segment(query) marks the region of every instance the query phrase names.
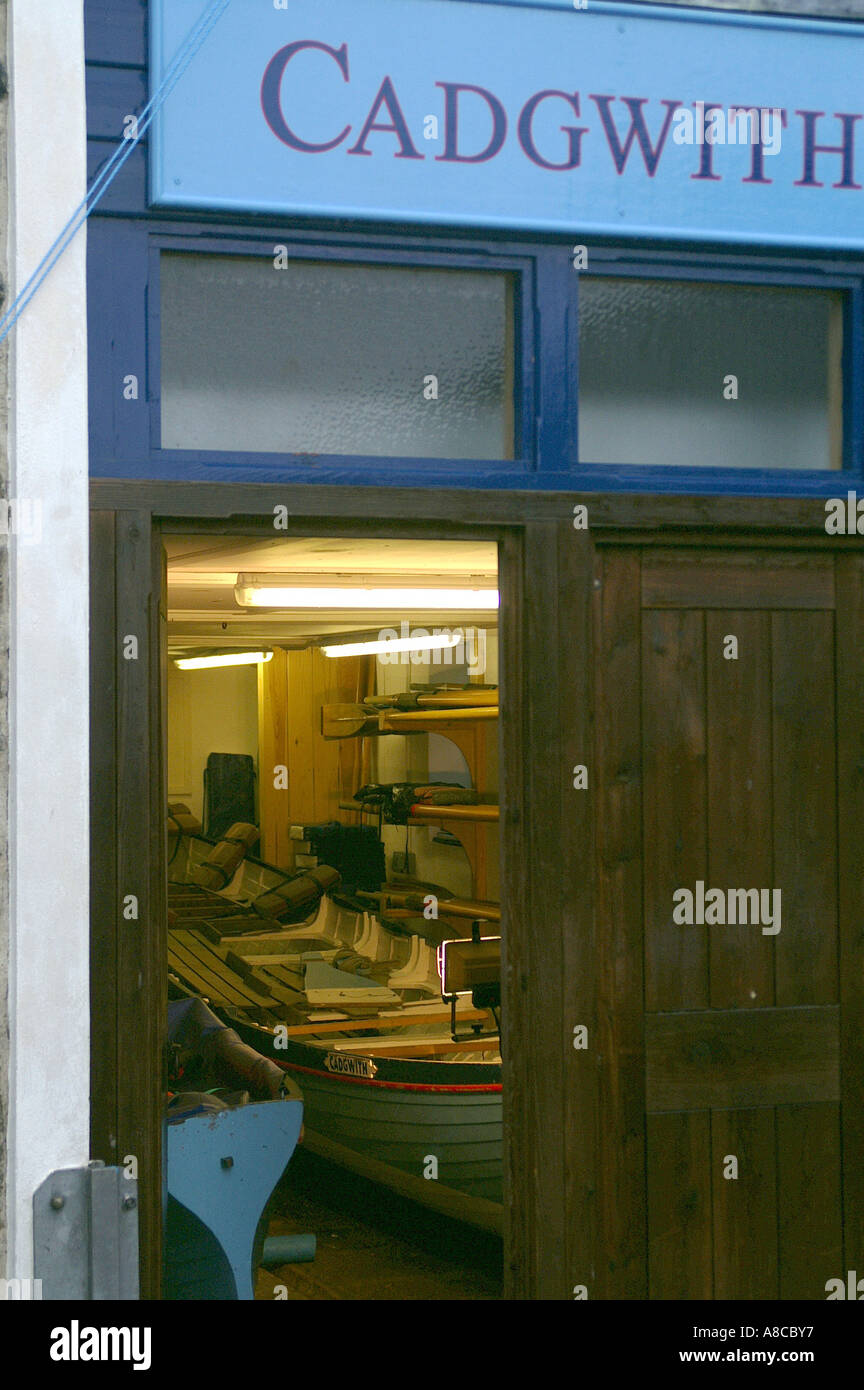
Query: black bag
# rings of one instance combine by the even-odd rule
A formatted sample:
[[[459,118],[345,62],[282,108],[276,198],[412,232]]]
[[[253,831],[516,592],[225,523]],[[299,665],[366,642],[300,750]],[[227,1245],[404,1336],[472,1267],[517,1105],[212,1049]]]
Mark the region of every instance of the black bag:
[[[255,810],[255,775],[253,758],[249,755],[221,753],[211,753],[208,757],[204,775],[204,836],[218,840],[233,823],[242,822],[257,825]]]
[[[375,891],[380,889],[386,878],[385,852],[376,830],[369,826],[345,826],[336,820],[321,824],[303,826],[303,838],[309,842],[311,850],[321,864],[329,866],[338,871],[343,881],[343,894],[350,894],[356,890]]]

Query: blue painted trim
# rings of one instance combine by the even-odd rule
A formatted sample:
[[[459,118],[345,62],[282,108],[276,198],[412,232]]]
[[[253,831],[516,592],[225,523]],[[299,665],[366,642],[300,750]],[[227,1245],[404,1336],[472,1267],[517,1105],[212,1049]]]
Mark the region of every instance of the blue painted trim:
[[[778,262],[761,257],[690,253],[590,245],[590,274],[617,275],[841,289],[847,296],[844,330],[844,420],[845,466],[842,472],[781,474],[773,470],[712,470],[577,464],[578,342],[577,302],[579,273],[571,267],[571,245],[465,240],[432,243],[415,232],[400,240],[333,230],[317,233],[195,223],[100,218],[91,227],[90,270],[91,434],[93,475],[233,481],[336,482],[350,485],[579,488],[718,494],[741,491],[754,495],[834,495],[861,480],[864,456],[864,262],[804,260]],[[265,254],[278,242],[297,258],[506,270],[518,276],[517,436],[522,452],[517,460],[448,460],[163,451],[159,447],[159,333],[158,256],[163,249],[232,254]],[[122,400],[121,379],[133,371],[144,385],[138,402]]]
[[[844,465],[852,476],[864,477],[864,283],[859,279],[848,295],[844,319],[843,365],[844,414]]]
[[[102,478],[132,477],[139,480],[278,484],[290,488],[306,485],[405,487],[415,489],[463,488],[469,490],[540,491],[565,493],[622,491],[649,494],[674,494],[716,496],[836,497],[861,484],[855,476],[844,471],[826,472],[692,468],[611,465],[585,466],[546,473],[503,471],[500,464],[471,461],[471,471],[444,472],[441,460],[420,461],[423,468],[409,471],[399,460],[390,471],[382,469],[380,458],[318,456],[314,461],[302,456],[255,456],[256,462],[238,466],[236,455],[161,451],[152,455],[144,467],[120,471],[111,459],[93,458],[90,476]]]
[[[84,17],[85,51],[88,62],[107,64],[116,67],[141,67],[146,63],[148,6],[143,5],[140,0],[84,0]]]
[[[851,291],[860,285],[864,269],[858,274],[832,268],[820,273],[817,267],[800,268],[793,262],[778,266],[755,259],[747,266],[740,266],[731,259],[700,262],[697,258],[685,264],[672,258],[661,261],[649,257],[637,249],[621,250],[610,256],[592,246],[589,255],[589,268],[586,275],[635,277],[700,281],[823,289],[835,288]]]
[[[772,235],[729,232],[724,235],[724,242],[730,246],[761,247],[783,251],[797,249],[839,254],[857,251],[860,247],[843,238],[826,236],[800,236],[791,231]],[[507,219],[486,214],[482,229],[494,235],[498,231],[508,234],[521,233],[534,236],[562,236],[561,222],[534,218]],[[341,203],[330,205],[296,203],[291,210],[291,217],[361,223],[369,220],[369,209]],[[464,229],[477,227],[476,217],[451,212],[445,213],[425,212],[414,219],[419,230],[425,227]],[[717,235],[712,231],[666,229],[665,238],[686,245],[715,245]],[[567,234],[568,239],[582,241],[610,235],[608,225],[587,220],[573,226]],[[206,210],[241,218],[248,213],[247,205],[238,199],[208,197]],[[158,203],[150,203],[156,212],[169,215],[184,211],[198,214],[206,209],[191,206],[188,199],[171,197],[163,194]],[[628,225],[628,236],[648,242],[657,239],[658,229],[654,224]],[[376,209],[376,218],[395,227],[404,224],[404,208]],[[268,218],[285,216],[284,210],[275,203],[255,209],[258,215]]]
[[[539,250],[536,263],[536,292],[538,409],[537,414],[537,471],[552,473],[574,468],[578,460],[577,433],[578,332],[576,292],[577,274],[572,268],[570,248],[550,247]]]

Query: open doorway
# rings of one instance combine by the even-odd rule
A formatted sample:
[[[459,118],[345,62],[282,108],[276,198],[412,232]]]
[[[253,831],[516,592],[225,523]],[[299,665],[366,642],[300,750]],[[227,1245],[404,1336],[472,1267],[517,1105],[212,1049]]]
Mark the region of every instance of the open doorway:
[[[189,1017],[190,1000],[198,1000],[303,1094],[303,1135],[269,1204],[265,1230],[272,1258],[256,1268],[256,1298],[484,1299],[500,1297],[502,1210],[502,1120],[500,980],[501,907],[498,786],[498,573],[495,541],[306,536],[267,538],[179,533],[164,537],[167,575],[166,758],[163,781],[168,803],[167,950],[169,1013]],[[167,1224],[166,1263],[176,1256],[176,1209]],[[183,1126],[169,1125],[168,1192],[172,1190],[171,1134]],[[274,1264],[274,1241],[292,1258]],[[169,1296],[184,1296],[181,1283],[168,1282]]]

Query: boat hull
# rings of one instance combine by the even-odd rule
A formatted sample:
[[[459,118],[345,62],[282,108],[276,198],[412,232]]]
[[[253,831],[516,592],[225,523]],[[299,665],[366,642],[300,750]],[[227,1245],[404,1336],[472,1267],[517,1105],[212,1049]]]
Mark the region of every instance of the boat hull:
[[[278,1040],[269,1030],[231,1020],[243,1037],[286,1070],[303,1090],[305,1129],[352,1153],[419,1180],[415,1196],[427,1192],[431,1201],[437,1185],[500,1205],[502,1198],[502,1103],[500,1063],[384,1058],[286,1039],[284,1048],[275,1046]]]

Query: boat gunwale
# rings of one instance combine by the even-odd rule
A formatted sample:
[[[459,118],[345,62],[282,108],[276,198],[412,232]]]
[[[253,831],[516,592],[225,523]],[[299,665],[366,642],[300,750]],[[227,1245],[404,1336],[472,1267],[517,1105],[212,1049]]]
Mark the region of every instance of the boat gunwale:
[[[283,1069],[306,1070],[308,1074],[319,1075],[331,1080],[364,1080],[346,1072],[335,1073],[322,1068],[320,1063],[325,1055],[330,1054],[374,1063],[377,1075],[373,1079],[377,1085],[428,1092],[473,1093],[497,1093],[501,1092],[502,1062],[447,1061],[442,1059],[402,1058],[357,1052],[341,1053],[327,1042],[315,1043],[289,1038],[277,1049],[275,1028],[239,1017],[235,1011],[221,1013],[230,1026],[246,1034],[244,1039]]]
[[[500,1094],[502,1090],[502,1082],[441,1084],[430,1082],[406,1082],[357,1076],[349,1073],[332,1073],[326,1070],[309,1067],[299,1063],[277,1061],[277,1065],[283,1070],[318,1076],[337,1085],[347,1083],[383,1089],[397,1090],[433,1094]],[[373,1060],[378,1066],[378,1058],[364,1058],[361,1060]]]

